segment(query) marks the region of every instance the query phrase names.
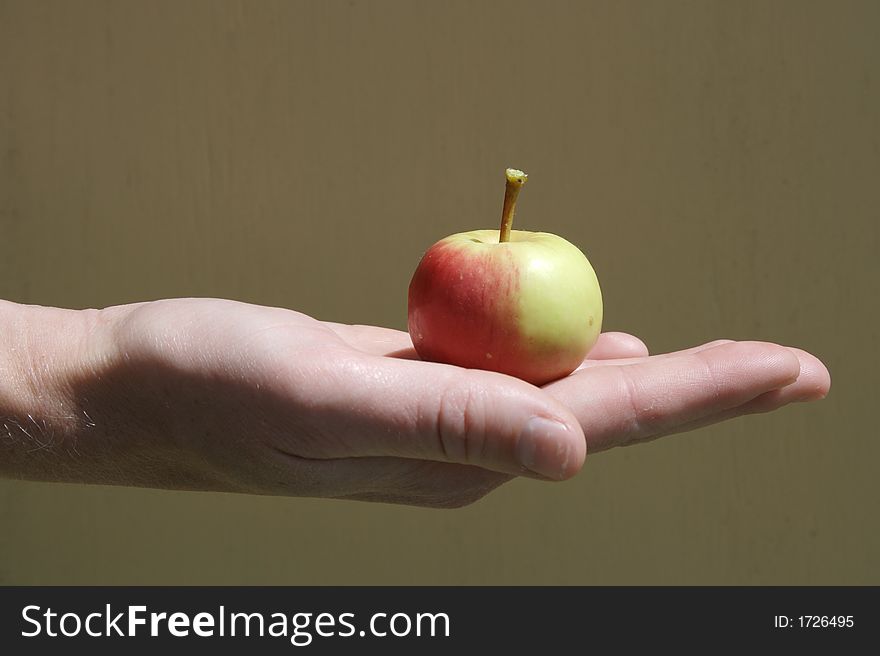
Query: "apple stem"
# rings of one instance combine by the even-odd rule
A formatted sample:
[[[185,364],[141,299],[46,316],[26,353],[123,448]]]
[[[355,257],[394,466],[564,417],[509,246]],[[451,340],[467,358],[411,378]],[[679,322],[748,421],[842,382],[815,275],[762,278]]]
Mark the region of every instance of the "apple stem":
[[[505,173],[506,175],[506,185],[499,239],[499,243],[509,242],[512,224],[514,216],[516,201],[520,190],[527,180],[527,175],[519,170],[507,168]]]

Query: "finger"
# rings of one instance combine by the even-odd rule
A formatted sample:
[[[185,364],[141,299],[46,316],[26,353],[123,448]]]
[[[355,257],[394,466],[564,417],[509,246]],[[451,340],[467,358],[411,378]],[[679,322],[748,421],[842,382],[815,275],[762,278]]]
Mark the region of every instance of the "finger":
[[[677,431],[682,426],[739,406],[766,392],[794,383],[800,372],[800,361],[790,350],[778,345],[758,342],[737,342],[659,360],[648,359],[634,364],[588,368],[544,388],[573,411],[584,428],[589,450],[599,450]]]
[[[275,495],[288,493],[292,489],[299,495],[389,503],[438,508],[459,508],[475,502],[514,477],[473,466],[403,458],[383,457],[346,458],[323,460],[305,460],[279,451],[282,476],[275,479],[277,487],[267,492]],[[313,490],[302,490],[302,480],[321,481],[320,487]]]
[[[797,380],[788,386],[762,394],[739,408],[747,413],[757,413],[771,411],[793,402],[810,402],[823,399],[829,393],[831,385],[830,373],[824,364],[815,356],[799,348],[787,347],[798,359],[799,367],[799,374]]]
[[[642,340],[635,336],[620,332],[609,332],[601,334],[587,356],[588,360],[600,360],[644,357],[648,355],[648,349]]]
[[[763,393],[741,405],[680,426],[674,432],[686,432],[745,415],[767,413],[781,408],[791,403],[810,402],[823,399],[830,392],[831,379],[828,370],[820,360],[811,354],[800,349],[789,347],[790,351],[798,357],[800,368],[800,374],[795,382],[782,388]],[[663,434],[658,434],[649,439],[663,436]]]
[[[733,340],[721,339],[697,346],[682,350],[673,352],[654,355],[647,358],[652,361],[660,361],[685,354],[697,353],[723,345],[733,343]],[[598,366],[633,364],[644,362],[646,357],[626,357],[614,360],[606,359],[596,360],[592,359],[590,354],[586,360],[579,366],[577,370]]]
[[[308,451],[296,454],[316,458],[391,456],[473,465],[503,473],[562,479],[572,476],[581,468],[586,452],[581,426],[571,412],[554,398],[526,382],[497,373],[436,364],[373,356],[349,357],[318,363],[303,377],[294,382],[298,405],[307,408],[296,421],[302,426]]]

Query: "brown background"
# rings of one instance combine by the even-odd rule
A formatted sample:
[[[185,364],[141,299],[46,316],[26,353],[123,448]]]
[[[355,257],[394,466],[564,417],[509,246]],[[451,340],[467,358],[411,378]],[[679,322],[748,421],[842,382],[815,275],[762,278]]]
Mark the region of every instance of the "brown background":
[[[298,309],[323,319],[404,327],[406,284],[424,248],[452,231],[497,225],[505,165],[530,172],[517,226],[561,233],[587,252],[604,286],[607,328],[635,332],[657,353],[721,337],[762,339],[803,346],[827,361],[835,382],[829,399],[592,457],[579,477],[559,486],[519,480],[461,511],[434,511],[359,503],[0,482],[0,584],[68,583],[839,584],[880,583],[876,413],[880,175],[880,3],[874,2],[58,2],[0,1],[0,297],[30,303],[82,308],[171,296],[219,296]]]

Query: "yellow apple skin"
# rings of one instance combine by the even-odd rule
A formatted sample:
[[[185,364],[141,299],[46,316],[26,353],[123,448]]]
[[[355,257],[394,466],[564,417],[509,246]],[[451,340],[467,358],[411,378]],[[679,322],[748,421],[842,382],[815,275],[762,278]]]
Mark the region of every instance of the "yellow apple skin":
[[[549,233],[511,230],[510,241],[499,243],[499,230],[477,230],[450,235],[435,244],[425,253],[414,274],[409,287],[408,328],[415,348],[421,359],[505,373],[539,385],[564,377],[579,366],[600,335],[603,315],[602,296],[597,277],[588,259],[577,247],[561,237]]]

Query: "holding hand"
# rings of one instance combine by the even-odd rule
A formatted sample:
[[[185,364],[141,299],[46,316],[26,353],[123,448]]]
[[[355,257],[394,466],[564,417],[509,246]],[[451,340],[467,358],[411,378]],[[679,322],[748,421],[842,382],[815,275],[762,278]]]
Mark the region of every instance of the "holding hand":
[[[0,472],[19,478],[280,495],[342,498],[447,507],[469,504],[516,475],[556,481],[576,475],[588,453],[688,430],[744,414],[769,411],[792,402],[820,399],[827,394],[831,380],[822,362],[802,351],[769,343],[719,341],[676,353],[651,356],[638,338],[619,333],[605,333],[575,373],[540,388],[503,374],[418,361],[407,333],[384,328],[321,322],[297,312],[213,299],[179,299],[79,312],[3,304],[4,325],[27,325],[29,357],[6,363],[18,373],[0,398],[7,421],[0,454]]]

